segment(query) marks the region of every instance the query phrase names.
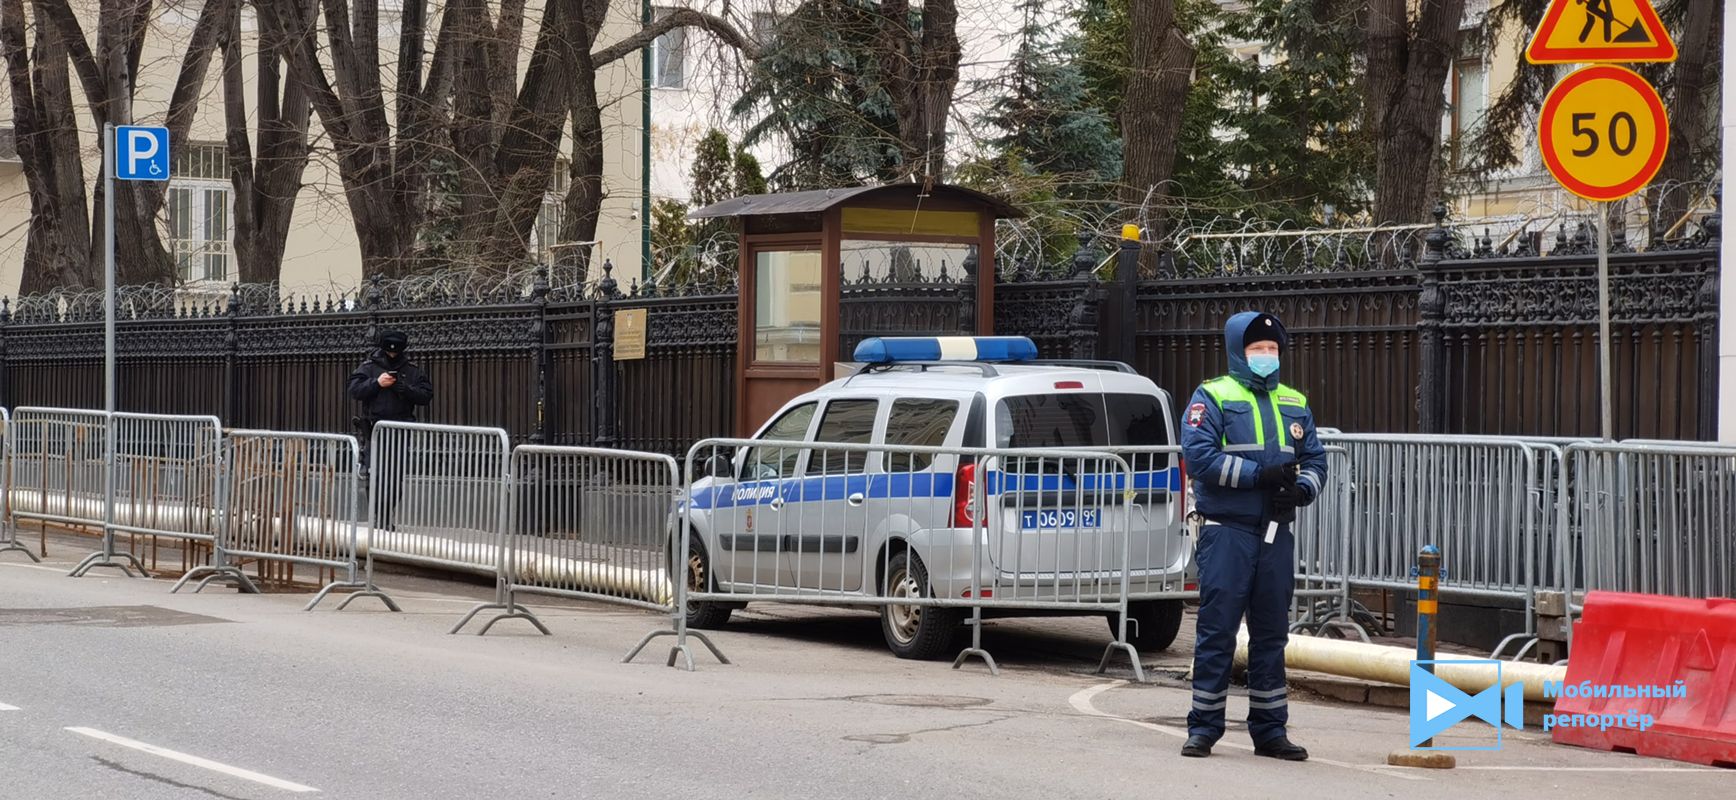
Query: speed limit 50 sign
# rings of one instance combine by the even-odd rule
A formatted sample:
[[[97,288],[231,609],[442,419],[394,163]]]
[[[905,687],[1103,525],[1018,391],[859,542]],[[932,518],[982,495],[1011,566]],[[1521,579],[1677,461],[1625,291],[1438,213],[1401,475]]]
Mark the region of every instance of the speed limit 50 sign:
[[[1579,197],[1595,201],[1615,201],[1641,190],[1658,173],[1668,148],[1669,127],[1663,103],[1655,89],[1637,73],[1619,66],[1597,65],[1577,70],[1561,80],[1546,97],[1539,120],[1539,145],[1545,165],[1563,187]]]

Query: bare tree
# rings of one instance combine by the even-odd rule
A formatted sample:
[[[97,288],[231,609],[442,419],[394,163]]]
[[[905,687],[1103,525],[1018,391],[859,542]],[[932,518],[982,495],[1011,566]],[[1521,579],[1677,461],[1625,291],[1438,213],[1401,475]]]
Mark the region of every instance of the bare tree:
[[[401,275],[415,268],[416,236],[428,219],[431,166],[438,160],[455,164],[459,238],[465,254],[483,268],[500,269],[526,258],[529,234],[550,184],[565,129],[570,124],[574,142],[571,189],[565,200],[564,239],[592,239],[602,198],[601,110],[595,87],[597,70],[650,44],[657,36],[679,27],[701,27],[742,48],[747,41],[723,18],[686,9],[670,14],[625,40],[593,52],[609,8],[608,0],[549,0],[538,22],[527,65],[519,78],[519,57],[527,29],[524,0],[501,0],[496,14],[487,0],[451,0],[444,7],[431,54],[426,52],[428,0],[409,0],[404,4],[394,103],[390,111],[382,89],[378,0],[318,0],[257,0],[269,28],[287,43],[286,58],[292,78],[299,83],[333,144],[367,275]]]
[[[244,66],[239,12],[229,15],[223,43],[223,97],[227,159],[234,191],[234,249],[241,283],[272,283],[280,279],[284,253],[309,154],[310,102],[298,81],[284,81],[284,59],[287,45],[278,29],[261,27],[257,51],[254,117],[256,121],[257,155],[253,147],[243,72]]]
[[[85,181],[72,102],[66,50],[51,26],[35,24],[32,46],[26,44],[27,21],[24,0],[0,0],[0,51],[6,63],[16,141],[30,198],[31,211],[23,269],[22,292],[33,293],[57,286],[84,288],[98,283],[90,261],[90,228],[86,208]],[[41,20],[40,2],[33,3],[36,19]]]
[[[1123,203],[1149,209],[1166,197],[1182,130],[1182,110],[1190,87],[1195,51],[1175,22],[1176,0],[1150,0],[1130,3],[1128,39],[1131,64],[1120,112],[1123,142]],[[1144,225],[1151,226],[1148,215]]]
[[[1368,122],[1366,127],[1376,148],[1375,219],[1383,222],[1408,223],[1425,221],[1440,187],[1439,155],[1441,143],[1441,121],[1445,108],[1445,82],[1458,49],[1464,0],[1368,0],[1366,87]],[[1414,22],[1406,13],[1410,7],[1416,8]]]
[[[56,286],[90,287],[97,284],[103,257],[103,219],[85,210],[85,179],[68,69],[78,78],[94,127],[132,124],[136,77],[154,7],[152,0],[101,0],[96,45],[93,49],[68,0],[32,0],[29,20],[37,27],[33,48],[25,49],[26,14],[22,0],[0,0],[0,38],[12,91],[15,126],[32,202],[32,221],[27,245],[23,291],[38,291]],[[174,267],[155,226],[165,200],[166,183],[125,181],[115,186],[117,275],[121,283],[169,283],[175,279]],[[171,157],[181,151],[197,111],[197,102],[219,34],[236,0],[205,0],[183,54],[166,119],[171,135]],[[104,200],[100,169],[95,176],[93,207],[101,208]]]
[[[922,6],[919,34],[910,30],[909,0],[894,0],[881,4],[882,35],[889,41],[879,49],[888,91],[898,109],[899,132],[908,171],[931,178],[944,169],[947,144],[947,122],[957,84],[962,50],[957,33],[958,10],[955,0],[928,0]]]

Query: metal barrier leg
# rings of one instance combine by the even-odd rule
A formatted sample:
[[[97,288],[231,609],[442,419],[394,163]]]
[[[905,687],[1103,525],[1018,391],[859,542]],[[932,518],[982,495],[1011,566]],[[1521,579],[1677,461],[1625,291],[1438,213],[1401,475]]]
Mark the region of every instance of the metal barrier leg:
[[[1107,645],[1095,674],[1104,674],[1113,655],[1118,651],[1124,652],[1128,655],[1136,681],[1143,684],[1149,682],[1143,669],[1143,665],[1137,650],[1132,644],[1125,641],[1116,641]]]
[[[992,655],[981,646],[982,608],[978,606],[973,608],[970,624],[972,629],[972,639],[971,646],[960,652],[953,664],[952,668],[956,670],[960,668],[967,659],[973,656],[980,657],[990,669],[991,675],[998,676],[999,672],[998,666]]]
[[[373,597],[381,600],[390,612],[401,613],[402,610],[394,600],[374,583],[373,574],[373,556],[370,548],[363,563],[361,580],[355,580],[353,568],[350,581],[334,583],[322,589],[303,609],[311,611],[334,588],[356,588],[361,590],[352,593],[338,606],[337,611],[342,611],[355,600],[362,597]]]
[[[678,656],[683,657],[687,671],[695,671],[694,660],[689,647],[685,644],[684,639],[688,637],[698,639],[722,665],[729,665],[733,663],[726,657],[711,639],[702,632],[696,631],[679,631],[673,627],[666,629],[658,629],[647,633],[623,659],[621,663],[631,663],[653,640],[663,637],[677,637],[678,643],[671,648],[667,665],[673,667]]]
[[[33,563],[41,563],[41,559],[32,551],[26,546],[20,543],[15,534],[0,545],[0,554],[15,551],[24,553]]]
[[[456,634],[482,611],[492,609],[498,609],[504,612],[489,619],[476,635],[485,635],[494,624],[505,619],[523,619],[529,622],[544,635],[552,635],[551,631],[527,608],[516,603],[511,591],[506,591],[493,602],[479,604],[473,608],[449,631],[449,635]]]
[[[113,553],[99,551],[88,556],[75,567],[68,575],[75,578],[84,576],[91,569],[98,567],[107,567],[118,568],[129,577],[139,577],[149,574],[140,560],[128,552]],[[139,575],[134,575],[126,562],[139,569]],[[125,559],[117,562],[116,558]]]
[[[341,611],[357,598],[370,597],[380,599],[390,612],[401,612],[402,610],[391,597],[381,590],[366,582],[334,582],[322,588],[304,607],[304,611],[311,611],[335,589],[348,588],[359,590],[350,593],[336,610]]]
[[[1127,604],[1123,601],[1116,630],[1116,638],[1107,645],[1095,674],[1105,674],[1110,661],[1117,651],[1125,652],[1128,656],[1137,682],[1143,684],[1148,682],[1143,667],[1142,661],[1137,650],[1128,640],[1127,629],[1130,623],[1136,626],[1140,623],[1136,620],[1130,620]]]
[[[195,588],[194,593],[202,592],[212,581],[221,579],[233,581],[238,590],[244,593],[262,594],[262,591],[237,567],[221,567],[215,569],[214,573],[206,578]]]

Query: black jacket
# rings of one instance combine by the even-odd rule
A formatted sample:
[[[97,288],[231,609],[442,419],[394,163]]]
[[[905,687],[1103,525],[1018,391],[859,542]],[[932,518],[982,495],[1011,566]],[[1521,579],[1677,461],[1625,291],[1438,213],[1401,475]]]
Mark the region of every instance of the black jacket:
[[[364,405],[363,419],[368,422],[383,421],[415,421],[415,406],[427,406],[433,398],[434,390],[431,380],[425,371],[401,354],[397,359],[390,359],[381,351],[375,350],[368,359],[355,369],[348,381],[348,394]],[[397,381],[391,388],[381,388],[377,380],[385,372],[397,372]]]

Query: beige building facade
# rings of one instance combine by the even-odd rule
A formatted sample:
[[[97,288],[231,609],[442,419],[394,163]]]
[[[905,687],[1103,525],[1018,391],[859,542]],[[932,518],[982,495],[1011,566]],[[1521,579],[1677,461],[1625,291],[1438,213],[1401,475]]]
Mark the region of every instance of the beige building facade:
[[[188,141],[179,144],[158,229],[176,259],[181,285],[190,292],[225,287],[238,276],[234,253],[234,198],[226,160],[221,58],[213,57]],[[598,71],[605,135],[604,203],[595,247],[587,247],[593,279],[607,258],[622,281],[641,274],[645,185],[642,59],[632,55]],[[314,151],[305,171],[285,252],[280,283],[288,289],[320,294],[352,291],[361,280],[361,255],[329,139],[321,134],[316,113],[309,135]],[[134,113],[138,125],[164,125],[169,99],[201,3],[196,0],[168,0],[150,24],[137,82]],[[9,88],[0,81],[0,295],[13,296],[20,285],[30,210],[23,168],[11,143],[12,109]],[[532,235],[530,258],[546,262],[554,257],[564,175],[550,191]],[[77,81],[72,85],[88,186],[101,177],[100,133],[95,129]],[[597,45],[604,46],[630,35],[639,28],[642,0],[616,0]],[[254,107],[258,27],[252,7],[247,6],[241,22],[250,125],[257,120]],[[399,1],[381,0],[381,61],[395,65],[399,46]],[[519,70],[523,75],[541,17],[542,1],[529,2]],[[87,35],[94,36],[97,18],[96,0],[72,0]],[[430,22],[441,18],[438,0],[427,14]],[[432,51],[437,30],[427,33],[427,50]],[[570,128],[560,149],[571,153]]]

